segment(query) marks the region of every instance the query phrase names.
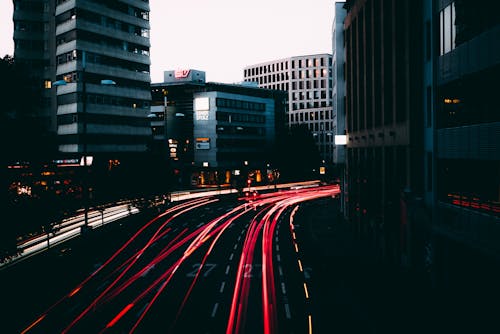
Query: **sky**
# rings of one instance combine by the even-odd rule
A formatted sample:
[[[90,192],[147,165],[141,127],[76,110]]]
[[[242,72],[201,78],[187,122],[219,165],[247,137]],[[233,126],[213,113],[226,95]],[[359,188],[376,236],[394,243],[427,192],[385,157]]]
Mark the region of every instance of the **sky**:
[[[295,56],[320,53],[332,53],[331,34],[334,12],[334,0],[255,0],[251,1],[235,0],[150,0],[151,76],[152,82],[163,82],[163,71],[179,69],[193,69],[205,71],[207,81],[230,83],[242,81],[244,67],[264,62]],[[13,54],[13,45],[12,0],[0,0],[0,58],[7,54]]]

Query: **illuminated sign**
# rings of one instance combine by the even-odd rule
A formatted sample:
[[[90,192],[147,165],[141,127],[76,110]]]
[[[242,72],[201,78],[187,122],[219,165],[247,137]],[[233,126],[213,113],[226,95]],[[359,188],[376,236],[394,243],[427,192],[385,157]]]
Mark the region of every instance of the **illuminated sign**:
[[[347,143],[347,136],[345,135],[335,135],[335,145],[346,145]]]
[[[195,148],[198,150],[206,150],[210,149],[210,138],[204,137],[200,137],[196,138]]]
[[[205,120],[209,120],[210,101],[208,97],[202,97],[198,98],[195,98],[194,103],[195,120],[201,120],[201,121]]]
[[[93,162],[93,156],[82,156],[80,160],[80,166],[91,166]]]
[[[200,98],[195,98],[194,103],[194,110],[197,111],[207,111],[210,109],[209,104],[209,98],[207,97],[198,97]]]
[[[190,72],[190,70],[183,69],[179,69],[174,71],[174,77],[177,79],[183,79],[188,77]]]
[[[209,111],[196,111],[195,114],[195,119],[198,121],[205,121],[209,120]]]
[[[210,138],[206,137],[197,137],[196,140],[196,142],[209,142],[210,140]]]

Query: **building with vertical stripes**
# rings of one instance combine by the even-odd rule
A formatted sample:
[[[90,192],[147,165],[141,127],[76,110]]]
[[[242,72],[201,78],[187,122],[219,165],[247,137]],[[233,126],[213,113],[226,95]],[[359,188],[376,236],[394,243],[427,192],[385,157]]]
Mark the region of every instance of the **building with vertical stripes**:
[[[346,159],[348,188],[346,192],[348,217],[361,233],[374,241],[378,257],[390,263],[408,265],[412,260],[410,238],[412,227],[407,215],[409,197],[422,196],[422,179],[422,45],[421,2],[415,1],[379,0],[375,1],[352,0],[345,3],[347,15],[344,21],[346,62],[345,61],[346,100],[345,104],[347,141]]]

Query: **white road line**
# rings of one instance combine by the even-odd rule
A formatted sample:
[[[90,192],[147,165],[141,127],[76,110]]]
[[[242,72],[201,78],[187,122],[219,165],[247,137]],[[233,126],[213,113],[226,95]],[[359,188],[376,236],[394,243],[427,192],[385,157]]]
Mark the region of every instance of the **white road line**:
[[[277,261],[280,262],[281,260],[281,258],[279,254],[277,256]]]
[[[276,251],[279,251],[279,246],[280,245],[276,244]]]
[[[284,282],[282,282],[281,285],[282,291],[285,296],[286,294],[286,290]]]
[[[282,267],[280,266],[278,267],[279,271],[279,275],[282,276],[283,276],[283,274]]]
[[[225,273],[227,275],[228,274],[230,269],[230,265],[227,265]]]
[[[242,240],[241,239],[241,235],[240,235],[237,240],[238,241]]]
[[[238,244],[235,244],[233,248],[235,251],[237,248]]]
[[[289,304],[285,303],[284,305],[285,307],[286,317],[289,319],[291,319],[291,313],[290,311]]]
[[[223,281],[220,288],[219,292],[222,293],[224,289],[225,285],[225,281]]]
[[[229,259],[230,262],[233,258],[234,256],[234,253],[231,253]]]
[[[217,302],[214,306],[211,316],[212,318],[215,317],[219,302],[218,304]]]

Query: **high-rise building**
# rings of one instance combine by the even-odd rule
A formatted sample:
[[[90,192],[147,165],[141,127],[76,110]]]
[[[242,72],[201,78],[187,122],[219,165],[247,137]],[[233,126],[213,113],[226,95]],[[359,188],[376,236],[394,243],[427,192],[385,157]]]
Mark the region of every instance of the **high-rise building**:
[[[32,95],[43,98],[41,101],[37,101],[33,104],[38,106],[38,110],[35,111],[40,124],[43,128],[42,132],[50,133],[54,136],[57,132],[55,105],[55,91],[46,88],[51,88],[50,82],[55,76],[55,22],[53,18],[53,14],[55,10],[55,1],[41,0],[43,1],[14,0],[14,11],[13,15],[14,31],[13,37],[14,41],[14,55],[16,63],[20,64],[26,71],[27,75],[24,81],[28,82],[32,92],[26,96]]]
[[[422,23],[425,27],[424,80],[424,91],[425,189],[424,198],[432,223],[433,239],[429,246],[432,251],[436,284],[455,293],[462,293],[464,286],[476,286],[495,299],[500,295],[498,287],[500,255],[499,232],[500,216],[500,115],[495,97],[498,92],[498,78],[500,74],[500,17],[496,11],[497,1],[490,0],[479,3],[471,0],[458,0],[432,1],[425,1]],[[475,294],[482,296],[478,289]]]
[[[58,133],[59,151],[69,154],[107,154],[144,152],[151,135],[149,123],[146,116],[149,112],[151,96],[150,92],[149,25],[149,1],[140,0],[114,1],[48,1],[14,0],[14,24],[15,58],[31,65],[33,76],[32,85],[45,88],[45,107],[48,127]]]
[[[332,32],[332,57],[333,61],[332,68],[332,75],[333,93],[332,100],[333,104],[334,134],[334,142],[335,146],[333,158],[333,162],[336,168],[336,173],[339,178],[339,183],[341,187],[340,202],[341,211],[345,214],[345,194],[347,187],[345,165],[345,138],[346,134],[345,119],[345,60],[344,37],[344,20],[347,14],[343,2],[335,2],[335,12],[333,17]]]
[[[333,92],[332,73],[332,54],[317,54],[311,55],[299,56],[248,66],[244,70],[244,80],[257,82],[259,87],[288,91],[288,115],[287,122],[289,126],[296,124],[306,124],[314,137],[321,157],[327,165],[333,163],[335,123],[332,101]]]
[[[422,46],[421,1],[382,0],[372,1],[352,0],[345,3],[347,15],[344,21],[346,58],[345,65],[346,91],[346,118],[347,148],[346,152],[348,217],[361,233],[374,241],[379,258],[392,263],[408,265],[419,255],[413,252],[410,236],[415,237],[414,228],[408,214],[409,198],[422,197],[422,95],[422,65]]]
[[[333,103],[334,135],[345,135],[345,60],[344,37],[344,20],[347,14],[343,2],[335,2],[335,10],[334,19],[332,27],[332,60],[333,58],[332,71],[333,94],[332,99]],[[334,151],[333,162],[336,164],[345,164],[345,149],[343,145],[336,145]]]

